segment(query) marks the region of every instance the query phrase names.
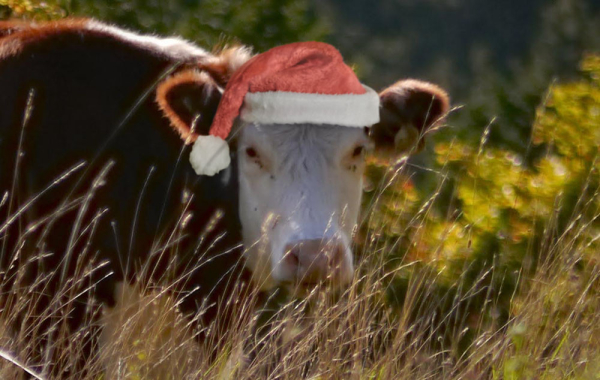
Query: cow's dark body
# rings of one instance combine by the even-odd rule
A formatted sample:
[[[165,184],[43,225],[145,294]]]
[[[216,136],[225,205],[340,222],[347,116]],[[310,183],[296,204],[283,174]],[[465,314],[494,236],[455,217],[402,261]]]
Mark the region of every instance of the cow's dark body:
[[[25,225],[55,211],[64,198],[74,199],[89,192],[94,180],[107,163],[114,162],[107,175],[105,184],[96,190],[82,223],[86,226],[100,209],[107,209],[96,226],[88,256],[109,259],[110,264],[92,276],[94,282],[112,272],[96,289],[95,295],[104,302],[112,305],[115,282],[131,276],[140,268],[159,264],[154,277],[163,275],[167,261],[150,260],[148,254],[158,236],[165,242],[182,214],[183,206],[182,195],[187,188],[193,197],[188,209],[194,215],[183,231],[183,236],[168,253],[177,250],[180,274],[197,265],[199,257],[217,256],[192,271],[185,287],[198,289],[193,295],[185,298],[184,309],[193,309],[210,294],[209,303],[218,302],[218,296],[227,293],[222,287],[232,283],[227,276],[247,278],[240,264],[240,228],[237,213],[237,179],[235,166],[215,177],[197,177],[187,161],[188,149],[160,112],[154,100],[153,86],[166,72],[195,62],[178,62],[171,57],[126,43],[106,34],[73,30],[50,35],[25,45],[19,53],[0,60],[0,188],[2,194],[12,189],[15,163],[28,95],[33,90],[33,110],[24,130],[17,191],[10,193],[14,200],[11,212],[40,192],[68,169],[83,161],[87,164],[43,195],[0,237],[3,270],[6,268]],[[45,237],[43,246],[35,247],[43,228],[28,243],[28,252],[19,260],[24,264],[29,256],[43,252],[54,253],[30,266],[28,282],[32,282],[34,277],[61,267],[67,251],[67,244],[80,206],[56,220]],[[218,209],[223,215],[214,231],[198,244],[206,224]],[[84,244],[78,243],[67,273],[71,274]],[[45,291],[49,293],[61,286],[58,270]],[[75,307],[70,318],[75,327],[85,307]],[[214,319],[216,311],[214,307],[204,314],[206,324]],[[8,204],[0,209],[0,224],[7,219]],[[127,262],[130,273],[123,273]]]
[[[16,310],[17,314],[39,318],[35,322],[48,342],[57,323],[67,321],[74,332],[89,312],[88,301],[95,298],[108,305],[115,303],[114,285],[120,280],[170,283],[169,289],[195,291],[186,293],[181,304],[185,311],[199,310],[204,326],[216,320],[224,328],[233,309],[219,309],[225,298],[242,296],[231,287],[239,283],[249,290],[249,274],[242,266],[237,160],[234,156],[230,167],[214,177],[196,176],[188,161],[189,150],[183,142],[207,133],[219,103],[221,90],[236,69],[250,58],[248,54],[211,56],[189,44],[178,45],[177,40],[141,37],[85,20],[68,20],[36,26],[0,23],[0,287],[0,310],[5,312],[15,305],[14,294],[38,294],[34,308]],[[394,151],[398,146],[397,137],[412,134],[413,140],[443,117],[449,106],[447,94],[434,85],[413,80],[400,81],[380,93],[380,122],[370,128],[377,149]],[[83,161],[85,165],[51,186],[52,182]],[[324,258],[323,238],[310,253]],[[109,263],[87,276],[85,265],[97,268],[102,259]],[[242,191],[252,173],[242,172]],[[86,279],[75,286],[68,280],[73,276]],[[43,338],[37,354],[47,355]],[[256,226],[265,226],[266,218],[256,218]],[[51,361],[47,356],[37,358],[38,363]],[[324,271],[321,280],[328,281],[330,272]],[[88,353],[94,343],[86,336]],[[27,228],[36,221],[41,221],[35,230]],[[357,146],[347,146],[353,157]],[[32,108],[25,118],[29,98]],[[257,151],[245,150],[251,158]],[[95,181],[104,172],[104,181]],[[3,201],[4,194],[9,194],[8,202]],[[27,204],[22,214],[16,211]],[[359,180],[350,185],[359,188]],[[27,325],[18,321],[17,328]],[[302,280],[293,276],[286,280]],[[358,207],[360,196],[354,198]],[[251,202],[240,205],[251,207]]]

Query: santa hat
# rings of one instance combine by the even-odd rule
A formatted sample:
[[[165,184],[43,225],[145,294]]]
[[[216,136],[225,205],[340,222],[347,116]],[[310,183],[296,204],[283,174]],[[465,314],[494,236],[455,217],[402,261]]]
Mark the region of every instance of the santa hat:
[[[277,47],[254,57],[237,70],[228,82],[220,102],[208,136],[199,136],[195,142],[190,157],[190,162],[198,174],[212,176],[230,165],[229,149],[226,140],[230,133],[235,119],[239,116],[242,121],[263,124],[291,124],[304,123],[338,125],[350,127],[362,127],[376,124],[379,120],[379,96],[375,91],[361,84],[351,68],[344,63],[341,55],[333,46],[318,42],[300,42]]]

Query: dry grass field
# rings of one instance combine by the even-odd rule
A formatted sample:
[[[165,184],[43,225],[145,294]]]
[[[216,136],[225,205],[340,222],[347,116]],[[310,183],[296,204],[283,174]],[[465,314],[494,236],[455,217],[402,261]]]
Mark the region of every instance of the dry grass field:
[[[438,284],[445,281],[443,267],[436,271],[414,271],[408,278],[406,293],[399,311],[392,310],[386,301],[387,288],[395,274],[383,260],[387,247],[369,247],[364,254],[354,282],[343,294],[335,296],[325,291],[313,291],[305,299],[290,301],[268,315],[272,319],[267,333],[258,337],[252,334],[261,316],[258,311],[249,325],[237,326],[212,336],[222,341],[215,360],[211,360],[211,343],[201,347],[194,338],[196,331],[192,318],[182,316],[177,309],[177,299],[165,289],[124,286],[119,289],[120,307],[105,311],[101,319],[105,327],[97,354],[86,364],[85,379],[246,379],[266,378],[297,379],[570,379],[600,379],[600,268],[599,253],[587,258],[578,256],[590,242],[585,231],[594,225],[577,213],[571,217],[570,232],[548,240],[546,257],[532,273],[523,274],[514,293],[510,295],[509,316],[505,323],[494,323],[485,318],[486,312],[467,312],[472,298],[484,292],[484,309],[493,310],[497,302],[488,286],[483,286],[488,277],[501,275],[501,270],[492,264],[473,281],[467,282],[464,277],[456,278],[449,288],[460,290],[439,294]],[[43,340],[47,334],[53,338],[45,348],[48,357],[55,357],[54,349],[61,350],[62,360],[75,362],[84,342],[95,329],[92,324],[69,334],[63,320],[70,301],[67,296],[78,282],[85,283],[88,270],[80,270],[81,277],[69,279],[44,315],[28,315],[28,322],[15,330],[15,315],[26,313],[36,299],[36,286],[14,289],[7,309],[2,310],[0,322],[0,379],[13,379],[26,372],[39,379],[50,379],[49,367],[30,360],[30,349],[36,340]],[[36,320],[52,319],[53,333],[36,329]],[[410,271],[418,262],[405,261],[395,271]],[[468,333],[472,336],[467,347],[460,347],[461,336]],[[253,313],[246,305],[239,305],[240,313]],[[90,313],[100,312],[98,305],[90,305]],[[81,373],[73,373],[71,379],[82,379]]]

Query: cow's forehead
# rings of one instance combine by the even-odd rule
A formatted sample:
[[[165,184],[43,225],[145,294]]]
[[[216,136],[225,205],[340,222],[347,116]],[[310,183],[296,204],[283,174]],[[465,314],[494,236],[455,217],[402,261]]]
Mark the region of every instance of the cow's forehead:
[[[280,154],[293,154],[294,151],[303,150],[317,150],[326,155],[331,155],[336,154],[339,150],[348,148],[348,146],[367,141],[367,138],[363,128],[350,127],[331,125],[299,124],[247,124],[242,130],[242,137],[241,142],[249,144],[257,144],[266,146]]]

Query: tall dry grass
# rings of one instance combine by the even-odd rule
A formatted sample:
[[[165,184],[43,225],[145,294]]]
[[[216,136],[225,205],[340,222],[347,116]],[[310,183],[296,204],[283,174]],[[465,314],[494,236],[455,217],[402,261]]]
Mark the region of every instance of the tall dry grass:
[[[488,291],[484,308],[493,308],[496,301],[481,280],[467,283],[459,276],[451,286],[461,291],[432,296],[436,291],[441,274],[434,271],[415,271],[410,279],[400,312],[391,309],[386,300],[386,291],[396,273],[385,260],[385,251],[394,248],[380,244],[373,238],[366,244],[352,285],[341,293],[316,288],[303,298],[284,301],[274,293],[273,300],[254,311],[249,303],[236,305],[240,320],[225,331],[213,332],[212,339],[220,339],[219,345],[209,339],[207,344],[200,346],[195,337],[198,332],[194,317],[184,316],[178,311],[178,299],[165,287],[121,286],[118,290],[119,307],[106,309],[90,300],[87,309],[88,322],[74,331],[68,328],[68,310],[79,294],[90,287],[90,274],[103,264],[99,261],[80,262],[75,276],[67,279],[41,313],[35,306],[44,290],[44,278],[23,286],[18,279],[26,275],[18,269],[2,277],[2,309],[0,313],[0,379],[18,378],[27,372],[40,379],[65,378],[52,373],[52,365],[59,361],[63,367],[72,368],[69,379],[254,379],[259,378],[368,379],[597,379],[600,375],[599,255],[583,263],[579,248],[590,242],[582,237],[591,224],[573,214],[570,231],[557,238],[547,238],[545,259],[532,274],[524,275],[511,298],[508,323],[495,324],[483,319],[483,313],[469,314],[465,312],[472,296]],[[96,332],[99,325],[104,326],[99,346],[83,367],[77,365],[86,343]],[[467,333],[473,336],[467,347],[460,347],[461,338]],[[492,265],[479,275],[481,279],[495,275]],[[11,254],[15,265],[19,261],[21,244]],[[402,262],[395,270],[410,270],[414,263]],[[4,226],[12,220],[9,215],[0,225]],[[27,239],[28,230],[23,231],[22,241]],[[35,356],[34,351],[41,348],[42,355]],[[41,229],[48,220],[39,222]],[[218,346],[219,352],[210,352]]]
[[[40,379],[250,379],[265,378],[294,379],[600,379],[600,254],[582,257],[599,213],[588,198],[579,199],[579,212],[571,216],[568,230],[559,234],[552,218],[543,228],[545,232],[539,245],[541,261],[533,271],[516,269],[522,275],[511,296],[506,319],[484,318],[485,313],[500,307],[490,277],[502,278],[505,269],[492,262],[471,281],[460,275],[448,282],[440,270],[417,270],[418,261],[388,262],[388,253],[398,248],[396,243],[378,239],[378,225],[370,222],[371,230],[365,233],[354,281],[344,292],[316,288],[301,297],[285,297],[285,289],[275,289],[266,302],[255,309],[252,296],[241,301],[234,291],[229,302],[237,317],[227,329],[197,325],[198,316],[183,316],[178,309],[177,285],[123,284],[117,290],[118,307],[106,309],[91,298],[80,297],[95,285],[93,277],[106,263],[95,256],[87,243],[103,210],[87,210],[96,187],[94,181],[85,197],[60,201],[55,211],[39,220],[26,220],[27,211],[37,197],[19,201],[8,191],[0,200],[0,240],[15,221],[23,222],[17,246],[8,247],[2,239],[0,248],[8,266],[0,278],[0,380],[31,376]],[[61,266],[27,283],[27,269],[44,260],[45,250],[23,251],[40,245],[56,219],[67,212],[86,212],[93,216],[88,225],[74,224],[70,240],[80,242],[81,252],[68,253],[75,262],[73,276],[65,277]],[[399,310],[388,303],[389,289],[399,271],[410,273]],[[428,222],[423,216],[440,192],[422,203],[409,225],[414,230]],[[69,326],[69,314],[77,306],[85,310],[84,324],[74,329]],[[48,188],[77,175],[79,165],[67,171]],[[483,295],[482,311],[476,314],[470,306],[473,298]],[[99,337],[90,357],[82,364],[83,351]],[[406,169],[406,161],[392,168],[388,179]],[[207,334],[206,344],[200,345],[195,337],[200,333]],[[389,186],[384,182],[376,187],[382,195]],[[56,288],[49,287],[49,281],[61,281]],[[173,284],[187,281],[182,278],[171,280]],[[427,235],[415,235],[417,239],[428,240]],[[376,200],[367,210],[378,208]],[[53,372],[58,366],[63,372]]]

